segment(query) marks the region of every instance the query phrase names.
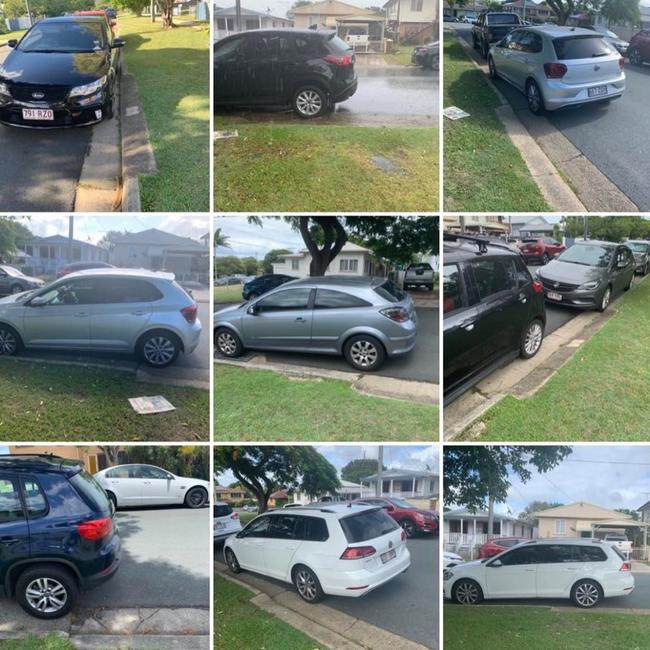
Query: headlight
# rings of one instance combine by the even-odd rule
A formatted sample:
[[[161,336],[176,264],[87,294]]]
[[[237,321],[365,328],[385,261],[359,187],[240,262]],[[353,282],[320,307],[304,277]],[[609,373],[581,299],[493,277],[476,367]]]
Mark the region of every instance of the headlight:
[[[593,290],[598,288],[600,284],[600,281],[591,281],[586,283],[579,286],[578,289],[581,290]]]
[[[107,81],[107,77],[106,75],[94,82],[80,86],[75,87],[70,91],[69,96],[73,97],[89,95],[95,93],[99,91],[103,88]]]
[[[449,570],[444,570],[443,575],[443,581],[447,581],[451,579],[453,576],[453,572],[452,572]]]
[[[10,93],[8,88],[6,84],[2,82],[0,82],[0,95],[3,95],[10,96]]]

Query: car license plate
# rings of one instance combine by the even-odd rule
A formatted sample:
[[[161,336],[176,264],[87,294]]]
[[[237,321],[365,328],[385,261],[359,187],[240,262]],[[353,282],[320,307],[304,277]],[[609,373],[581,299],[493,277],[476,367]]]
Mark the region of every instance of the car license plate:
[[[22,115],[24,120],[49,121],[54,121],[54,114],[53,110],[49,109],[30,109],[22,108]]]
[[[382,563],[386,563],[396,557],[396,552],[395,548],[381,554],[380,558],[381,558]]]
[[[558,293],[552,292],[547,292],[547,297],[552,300],[561,301],[562,299],[562,295]]]
[[[217,531],[218,530],[221,529],[225,529],[226,526],[225,523],[221,522],[215,522]]]
[[[604,85],[593,87],[588,89],[588,97],[596,97],[603,96],[608,94],[607,86]]]

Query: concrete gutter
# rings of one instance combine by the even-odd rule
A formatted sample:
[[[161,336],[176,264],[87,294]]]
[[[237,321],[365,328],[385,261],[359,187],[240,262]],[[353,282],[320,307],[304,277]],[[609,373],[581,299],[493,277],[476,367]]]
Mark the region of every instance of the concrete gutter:
[[[222,577],[243,587],[255,594],[250,602],[271,614],[325,646],[334,650],[430,650],[422,645],[322,604],[309,604],[304,602],[291,587],[280,586],[248,573],[241,574],[236,578],[223,566],[216,562],[214,571]]]

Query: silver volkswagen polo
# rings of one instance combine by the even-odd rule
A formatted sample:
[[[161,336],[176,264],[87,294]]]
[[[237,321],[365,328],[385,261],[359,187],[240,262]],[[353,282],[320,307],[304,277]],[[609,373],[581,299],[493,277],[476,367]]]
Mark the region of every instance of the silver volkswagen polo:
[[[188,355],[197,347],[201,331],[197,305],[187,292],[175,282],[174,274],[140,270],[110,268],[80,271],[70,274],[39,289],[9,296],[0,300],[0,354],[12,355],[24,348],[38,348],[136,353],[144,362],[156,367],[164,367],[174,362],[182,351]]]
[[[625,89],[624,59],[612,44],[601,34],[581,28],[545,25],[515,29],[491,48],[487,59],[491,78],[502,78],[524,93],[530,110],[536,115],[568,106],[598,101],[607,101],[621,96]]]
[[[327,276],[302,279],[289,282],[257,299],[217,311],[214,315],[214,337],[216,350],[226,357],[240,356],[245,348],[341,355],[356,369],[366,371],[377,370],[387,357],[394,357],[406,354],[415,347],[417,332],[417,317],[412,299],[389,279],[367,277]]]

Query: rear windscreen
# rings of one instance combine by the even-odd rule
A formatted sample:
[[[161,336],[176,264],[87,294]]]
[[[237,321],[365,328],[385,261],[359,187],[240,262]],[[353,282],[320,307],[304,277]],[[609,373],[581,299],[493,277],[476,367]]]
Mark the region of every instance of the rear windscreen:
[[[508,24],[520,24],[517,15],[513,14],[507,14],[493,14],[487,15],[487,25]]]
[[[590,59],[611,55],[613,51],[606,41],[600,36],[579,36],[556,39],[553,42],[554,47],[558,60]]]
[[[383,298],[391,302],[398,302],[404,300],[407,294],[394,283],[388,280],[379,286],[374,288],[374,291]]]
[[[70,482],[76,490],[89,505],[98,511],[110,511],[111,507],[106,493],[99,483],[91,475],[84,471],[82,471],[70,478]]]
[[[364,512],[346,517],[339,521],[346,537],[348,543],[358,543],[373,539],[387,534],[399,528],[398,524],[382,509],[378,509]]]
[[[344,54],[349,52],[352,48],[347,43],[337,36],[333,34],[328,40],[329,49],[336,54]]]
[[[214,518],[222,517],[230,515],[233,511],[231,506],[223,504],[225,505],[214,505]]]

